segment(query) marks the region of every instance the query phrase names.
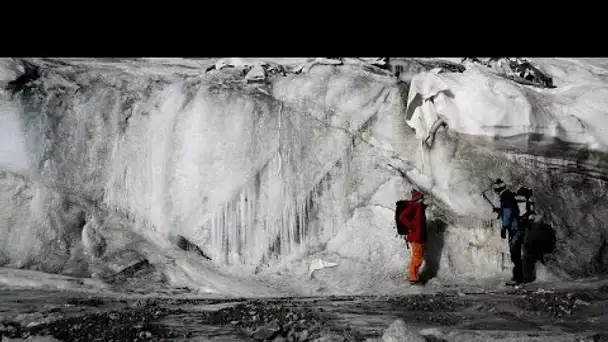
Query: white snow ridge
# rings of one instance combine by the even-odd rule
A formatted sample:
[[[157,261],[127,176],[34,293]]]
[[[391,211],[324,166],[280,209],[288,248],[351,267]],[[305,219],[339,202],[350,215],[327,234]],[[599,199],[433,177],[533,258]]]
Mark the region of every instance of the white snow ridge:
[[[603,61],[588,59],[530,59],[531,68],[520,76],[503,71],[514,61],[460,63],[441,59],[358,59],[354,58],[264,59],[229,58],[220,60],[152,59],[118,60],[70,59],[5,59],[0,62],[0,217],[0,280],[5,285],[48,286],[154,293],[182,287],[208,295],[241,296],[395,293],[421,290],[405,286],[410,253],[394,229],[394,205],[415,187],[427,194],[429,230],[424,269],[433,279],[429,287],[450,283],[489,284],[491,280],[511,277],[507,243],[499,238],[499,223],[480,193],[499,177],[513,187],[533,187],[540,217],[554,228],[559,245],[538,268],[538,281],[605,274],[608,212],[606,208],[608,135],[608,74]],[[40,281],[41,272],[56,274],[51,282]]]

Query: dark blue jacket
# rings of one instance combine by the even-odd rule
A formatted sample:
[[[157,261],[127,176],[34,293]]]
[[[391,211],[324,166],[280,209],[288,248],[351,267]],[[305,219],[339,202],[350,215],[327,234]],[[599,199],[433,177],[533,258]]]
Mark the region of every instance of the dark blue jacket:
[[[504,190],[500,195],[500,216],[502,224],[502,228],[515,232],[518,230],[518,217],[520,216],[519,207],[516,199],[513,193],[509,190]]]

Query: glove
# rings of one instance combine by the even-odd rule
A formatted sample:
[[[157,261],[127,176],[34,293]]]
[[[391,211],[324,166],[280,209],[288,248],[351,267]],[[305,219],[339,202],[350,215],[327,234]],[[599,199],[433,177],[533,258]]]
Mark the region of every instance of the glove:
[[[500,220],[501,216],[500,212],[500,208],[496,208],[496,207],[492,210],[496,215],[496,219]]]
[[[506,229],[502,228],[504,229],[501,229],[501,238],[504,239],[505,239],[507,234]]]

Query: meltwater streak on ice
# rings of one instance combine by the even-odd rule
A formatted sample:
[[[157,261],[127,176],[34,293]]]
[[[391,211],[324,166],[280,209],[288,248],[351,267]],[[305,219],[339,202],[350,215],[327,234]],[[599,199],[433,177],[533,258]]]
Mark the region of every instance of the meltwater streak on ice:
[[[179,77],[150,73],[145,76],[130,73],[127,69],[96,68],[89,65],[90,69],[74,71],[69,68],[49,70],[35,91],[44,91],[45,97],[25,96],[25,122],[28,144],[45,185],[82,196],[129,215],[140,226],[150,229],[167,238],[174,234],[182,234],[195,242],[218,263],[257,265],[271,257],[300,251],[301,242],[313,243],[323,234],[332,234],[332,228],[341,223],[335,213],[345,212],[346,198],[337,193],[329,208],[312,208],[330,171],[347,162],[348,143],[352,138],[345,130],[356,132],[370,117],[395,109],[384,100],[394,91],[394,81],[357,70],[338,71],[330,67],[314,67],[308,75],[286,77],[274,84],[273,95],[263,94],[249,86],[220,84],[206,76]],[[249,87],[237,91],[231,87]],[[316,209],[314,224],[310,219]]]
[[[14,80],[20,72],[20,65],[11,59],[0,59],[0,214],[0,266],[12,262],[12,266],[18,267],[23,265],[31,255],[32,251],[39,250],[41,246],[38,237],[45,234],[45,232],[38,232],[38,225],[32,224],[30,208],[41,207],[39,200],[32,203],[31,198],[38,191],[28,184],[29,173],[29,161],[21,119],[22,109],[17,101],[11,101],[11,92],[4,89],[10,81]]]
[[[335,212],[342,211],[346,201],[345,196],[338,195],[328,206],[330,215],[321,215],[319,199],[328,173],[339,164],[348,164],[347,154],[352,137],[341,129],[331,127],[330,120],[339,125],[350,119],[354,131],[369,117],[376,114],[387,95],[384,88],[379,88],[380,96],[373,94],[368,108],[354,112],[337,113],[326,108],[315,108],[309,105],[304,111],[281,104],[278,110],[274,110],[276,123],[272,125],[270,141],[275,143],[271,153],[266,154],[242,188],[237,190],[232,198],[222,204],[209,214],[200,232],[208,236],[197,236],[198,241],[210,241],[205,246],[214,259],[222,263],[256,265],[266,262],[273,257],[285,258],[289,253],[301,253],[306,246],[323,239],[322,234],[333,234],[333,228],[341,222],[335,222]],[[306,84],[300,84],[300,89],[305,88]],[[350,116],[345,119],[339,115]],[[345,169],[338,173],[344,174]],[[305,93],[303,97],[311,96]]]
[[[28,165],[27,152],[20,120],[19,115],[19,109],[15,103],[3,101],[0,100],[0,165],[5,169],[9,171],[21,174],[27,174]]]

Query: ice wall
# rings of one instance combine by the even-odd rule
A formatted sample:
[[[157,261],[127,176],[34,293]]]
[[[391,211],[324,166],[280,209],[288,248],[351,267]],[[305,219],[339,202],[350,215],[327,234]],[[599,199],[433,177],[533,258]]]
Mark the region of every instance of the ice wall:
[[[510,267],[506,243],[499,238],[497,223],[479,193],[496,177],[535,188],[541,210],[556,229],[561,244],[550,263],[553,274],[574,276],[602,272],[606,214],[601,203],[606,193],[602,102],[605,79],[578,83],[564,71],[574,67],[564,61],[545,68],[563,71],[554,90],[546,91],[520,85],[475,67],[462,73],[420,74],[408,83],[362,62],[310,62],[303,68],[269,75],[264,83],[251,84],[244,80],[250,60],[231,67],[209,69],[210,61],[161,60],[155,61],[31,60],[40,67],[41,76],[17,94],[2,93],[1,115],[11,123],[0,128],[20,143],[9,145],[0,154],[2,168],[0,200],[3,204],[0,261],[6,265],[74,275],[111,278],[118,274],[143,274],[148,283],[166,282],[176,286],[199,286],[208,293],[227,289],[232,280],[224,272],[276,281],[296,293],[384,292],[402,289],[410,254],[403,241],[394,236],[393,205],[414,186],[425,191],[430,202],[426,271],[448,282],[507,275]],[[184,236],[212,260],[175,248],[175,236]],[[317,271],[311,279],[307,266],[316,257],[339,264],[334,268]],[[439,129],[430,148],[422,144],[438,117],[448,124]],[[241,284],[226,291],[265,293],[264,289]],[[593,78],[592,67],[580,80]]]
[[[9,171],[19,173],[27,173],[28,164],[26,148],[21,125],[20,117],[16,114],[20,113],[17,108],[12,107],[13,104],[4,102],[0,108],[0,120],[3,124],[0,128],[0,165],[3,165],[3,168]]]
[[[417,163],[420,167],[409,174],[418,182],[428,184],[428,190],[442,197],[442,201],[455,213],[490,220],[489,207],[478,194],[489,187],[492,179],[500,177],[516,188],[520,186],[529,186],[535,190],[538,210],[546,222],[550,222],[556,230],[558,245],[552,257],[552,268],[573,276],[592,274],[604,269],[608,257],[604,252],[607,230],[606,221],[608,212],[605,204],[607,165],[605,126],[608,121],[608,113],[605,109],[608,87],[606,74],[585,63],[562,60],[545,60],[540,64],[546,71],[556,73],[559,86],[555,89],[541,89],[510,82],[480,67],[472,67],[461,74],[440,74],[422,73],[413,78],[409,97],[408,124],[416,130],[417,138],[423,140],[429,136],[432,124],[440,120],[446,121],[447,129],[439,129],[438,138],[431,147],[421,146]]]
[[[547,70],[563,70],[556,89],[545,90],[519,84],[473,65],[463,73],[422,73],[414,78],[409,89],[408,108],[391,116],[390,123],[375,122],[366,139],[382,137],[391,131],[390,146],[361,144],[353,150],[349,178],[361,180],[357,185],[349,188],[352,195],[365,198],[354,207],[352,215],[338,232],[316,256],[341,265],[334,268],[318,271],[313,276],[314,290],[308,293],[375,291],[403,291],[403,281],[407,276],[408,253],[403,243],[394,237],[391,208],[413,185],[425,191],[432,204],[428,212],[430,237],[426,247],[425,271],[445,282],[465,282],[469,285],[494,277],[510,278],[511,263],[507,243],[499,237],[500,225],[480,193],[490,187],[495,178],[503,178],[514,188],[528,186],[534,189],[541,219],[555,228],[557,239],[556,251],[546,257],[546,266],[537,265],[537,279],[544,280],[559,277],[576,277],[605,273],[607,257],[604,252],[606,240],[606,157],[603,148],[605,113],[604,107],[606,83],[604,73],[588,65],[557,60],[540,64]],[[434,138],[425,143],[433,127],[439,127]],[[405,173],[405,178],[393,171],[396,165]],[[436,125],[438,119],[443,120],[447,127]],[[398,156],[385,153],[388,148]]]
[[[314,66],[305,74],[283,77],[267,85],[249,85],[237,78],[241,70],[218,71],[168,75],[165,69],[140,71],[137,66],[79,63],[54,65],[48,61],[39,61],[43,75],[10,104],[15,107],[11,115],[20,115],[36,182],[48,190],[69,197],[75,202],[86,201],[85,213],[93,206],[131,219],[140,232],[153,232],[166,239],[178,234],[185,236],[200,247],[216,263],[253,269],[272,257],[283,257],[302,250],[298,246],[313,245],[327,240],[348,214],[343,195],[336,189],[336,199],[327,208],[315,204],[315,198],[337,181],[331,178],[348,172],[347,167],[334,171],[336,164],[347,164],[354,134],[372,118],[390,113],[402,105],[394,100],[395,79],[363,70],[358,66]]]

